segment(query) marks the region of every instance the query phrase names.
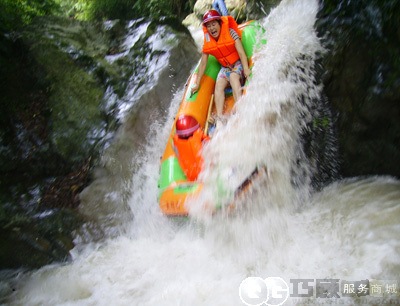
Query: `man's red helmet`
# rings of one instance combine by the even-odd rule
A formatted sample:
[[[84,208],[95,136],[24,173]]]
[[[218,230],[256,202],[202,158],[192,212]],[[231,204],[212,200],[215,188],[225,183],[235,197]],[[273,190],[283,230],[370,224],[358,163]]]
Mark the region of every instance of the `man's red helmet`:
[[[193,134],[200,126],[196,119],[193,117],[189,115],[180,115],[177,120],[176,123],[176,134],[181,138],[187,138],[193,135]]]
[[[208,10],[203,16],[203,25],[204,25],[208,22],[212,20],[219,19],[221,19],[221,17],[219,13],[215,10]]]

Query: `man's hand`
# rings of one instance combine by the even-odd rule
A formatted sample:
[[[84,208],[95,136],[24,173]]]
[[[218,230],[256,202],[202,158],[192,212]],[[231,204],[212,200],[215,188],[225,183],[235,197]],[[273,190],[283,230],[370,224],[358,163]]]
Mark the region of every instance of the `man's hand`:
[[[191,92],[192,95],[196,93],[199,89],[200,85],[199,87],[199,84],[196,83],[192,85]]]
[[[245,68],[244,70],[244,74],[246,78],[250,78],[249,77],[251,74],[251,70],[249,68]]]

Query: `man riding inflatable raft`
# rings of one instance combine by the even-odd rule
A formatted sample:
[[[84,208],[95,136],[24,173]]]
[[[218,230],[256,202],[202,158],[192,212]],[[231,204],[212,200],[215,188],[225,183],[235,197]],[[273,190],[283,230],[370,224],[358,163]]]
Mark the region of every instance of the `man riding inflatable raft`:
[[[191,197],[196,197],[202,189],[202,182],[197,180],[198,174],[201,170],[202,158],[201,154],[203,141],[207,138],[210,117],[215,117],[218,121],[223,114],[229,114],[234,106],[234,102],[241,96],[242,81],[251,74],[252,59],[253,49],[257,43],[256,39],[262,28],[257,22],[251,21],[239,26],[231,16],[221,16],[214,9],[205,13],[203,19],[204,42],[202,58],[199,64],[190,78],[173,126],[161,163],[161,172],[158,184],[159,190],[159,204],[163,213],[169,216],[187,216],[189,212],[186,202]],[[189,120],[193,123],[193,134],[185,138],[179,128],[183,119],[189,125]],[[232,94],[226,94],[225,89],[229,83],[232,87]],[[215,106],[213,105],[214,97],[215,88]],[[247,187],[249,181],[245,180]],[[186,146],[186,150],[181,148]]]

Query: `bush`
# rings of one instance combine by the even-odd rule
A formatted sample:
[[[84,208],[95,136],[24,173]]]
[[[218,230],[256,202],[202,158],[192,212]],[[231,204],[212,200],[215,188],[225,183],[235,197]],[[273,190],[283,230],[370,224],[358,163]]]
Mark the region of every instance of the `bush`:
[[[53,0],[2,0],[0,4],[0,30],[4,32],[16,30],[20,27],[30,23],[33,18],[37,16],[50,15],[48,14],[58,13],[60,8],[58,4]]]
[[[0,5],[0,32],[7,32],[16,30],[21,26],[29,24],[34,17],[46,15],[61,15],[65,17],[72,17],[81,20],[100,21],[114,19],[130,20],[145,17],[159,18],[163,16],[170,17],[177,17],[181,20],[193,10],[194,1],[178,0],[1,0]]]
[[[123,19],[127,20],[132,19],[136,19],[142,17],[148,17],[159,18],[162,16],[170,17],[174,16],[183,19],[191,10],[190,2],[183,0],[139,0],[135,1],[129,0],[95,0],[90,4],[89,11],[89,19],[93,20],[116,19]]]

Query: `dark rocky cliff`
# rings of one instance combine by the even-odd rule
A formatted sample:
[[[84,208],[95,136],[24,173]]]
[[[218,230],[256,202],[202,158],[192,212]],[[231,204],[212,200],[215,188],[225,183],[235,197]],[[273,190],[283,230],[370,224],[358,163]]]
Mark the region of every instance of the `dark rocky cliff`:
[[[400,1],[337,1],[323,0],[320,5],[319,18],[316,27],[323,41],[327,51],[323,58],[323,81],[327,97],[333,111],[338,137],[341,167],[341,174],[346,177],[365,175],[391,175],[400,178],[400,45]]]

